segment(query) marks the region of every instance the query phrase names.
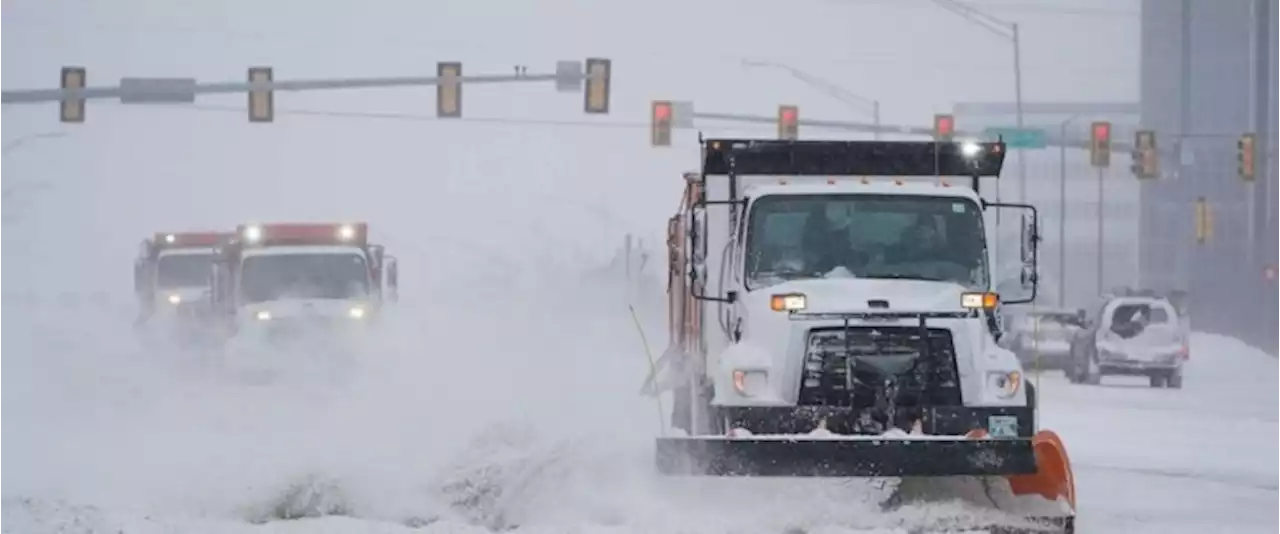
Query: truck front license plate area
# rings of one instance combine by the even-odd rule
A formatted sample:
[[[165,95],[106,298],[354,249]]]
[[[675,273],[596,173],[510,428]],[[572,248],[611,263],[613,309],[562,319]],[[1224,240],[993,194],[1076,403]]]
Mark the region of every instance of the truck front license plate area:
[[[1016,416],[1010,415],[992,415],[988,417],[988,432],[991,437],[1003,438],[1010,437],[1017,437],[1018,433],[1018,421]]]

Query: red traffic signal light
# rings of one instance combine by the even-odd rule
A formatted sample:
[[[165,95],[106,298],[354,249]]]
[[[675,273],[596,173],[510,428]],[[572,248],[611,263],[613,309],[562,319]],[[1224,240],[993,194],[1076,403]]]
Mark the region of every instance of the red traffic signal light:
[[[955,131],[955,125],[954,116],[949,114],[935,114],[934,119],[934,134],[935,140],[949,140],[953,138]]]
[[[794,140],[798,139],[798,106],[781,105],[778,111],[778,138],[784,140]]]
[[[1091,165],[1097,167],[1109,167],[1111,158],[1111,124],[1106,121],[1098,121],[1091,124],[1090,161]]]
[[[654,101],[652,105],[651,145],[655,146],[670,146],[672,139],[672,103],[669,101]]]

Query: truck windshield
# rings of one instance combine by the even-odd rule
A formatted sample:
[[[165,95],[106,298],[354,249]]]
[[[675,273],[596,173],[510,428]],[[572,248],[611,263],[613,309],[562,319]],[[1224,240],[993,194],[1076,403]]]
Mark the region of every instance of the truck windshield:
[[[981,210],[975,202],[964,198],[909,195],[776,195],[759,197],[752,205],[749,217],[745,263],[748,290],[796,279],[838,277],[887,278],[950,281],[972,289],[986,290],[988,284],[984,230]]]
[[[357,253],[299,253],[250,256],[243,260],[239,283],[242,297],[246,304],[282,299],[349,299],[367,296],[370,286],[365,258]]]
[[[201,254],[165,254],[160,256],[157,261],[156,282],[159,288],[195,287],[208,285],[211,274],[211,267],[214,257],[213,253]]]

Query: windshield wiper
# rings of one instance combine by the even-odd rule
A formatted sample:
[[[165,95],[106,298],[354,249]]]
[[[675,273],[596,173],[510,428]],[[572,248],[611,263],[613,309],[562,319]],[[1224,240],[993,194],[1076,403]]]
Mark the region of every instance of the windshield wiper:
[[[934,281],[947,281],[947,279],[938,277],[932,277],[921,275],[895,274],[889,274],[867,275],[866,274],[857,276],[860,278],[869,279],[892,279],[911,280]]]

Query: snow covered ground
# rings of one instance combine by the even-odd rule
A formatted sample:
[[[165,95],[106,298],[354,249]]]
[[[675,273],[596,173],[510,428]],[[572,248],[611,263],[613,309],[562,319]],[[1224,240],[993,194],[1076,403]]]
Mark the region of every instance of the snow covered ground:
[[[480,532],[515,524],[517,532],[906,532],[895,527],[925,525],[948,509],[922,508],[885,517],[866,501],[864,487],[829,481],[671,482],[652,475],[649,440],[659,427],[656,405],[636,394],[647,364],[639,335],[623,298],[572,299],[567,284],[513,294],[507,302],[468,302],[463,291],[433,299],[448,306],[405,301],[386,337],[340,380],[291,370],[274,385],[248,385],[187,354],[140,350],[128,335],[127,301],[51,302],[28,298],[29,314],[7,314],[4,326],[3,427],[9,462],[3,476],[4,532],[239,533],[344,532]],[[1275,532],[1277,477],[1277,360],[1228,339],[1197,334],[1185,390],[1150,390],[1141,381],[1116,378],[1099,387],[1074,386],[1049,373],[1042,377],[1044,423],[1062,433],[1077,468],[1082,531],[1100,533]],[[648,298],[634,303],[651,342],[660,345],[661,303]],[[333,516],[284,521],[271,518],[319,513]]]
[[[779,102],[797,103],[807,115],[855,119],[861,113],[777,70],[745,68],[744,58],[775,60],[807,69],[882,100],[885,123],[923,124],[956,101],[1008,98],[1007,44],[981,41],[964,63],[936,53],[957,40],[957,17],[927,2],[797,2],[787,6],[802,30],[777,38],[778,3],[746,0],[619,2],[603,15],[597,1],[477,2],[230,0],[215,2],[16,0],[5,3],[5,88],[49,86],[60,65],[86,65],[94,85],[125,76],[197,76],[203,81],[241,79],[247,65],[272,64],[281,78],[403,75],[429,71],[436,60],[462,60],[468,72],[505,73],[518,62],[540,72],[562,59],[599,55],[615,59],[614,112],[608,117],[582,117],[581,98],[538,86],[468,88],[464,121],[430,121],[431,91],[418,88],[278,96],[275,124],[246,124],[243,96],[200,98],[201,108],[129,107],[94,100],[85,124],[61,128],[51,106],[5,107],[5,140],[59,130],[4,155],[4,183],[39,186],[5,198],[2,426],[7,463],[2,479],[4,533],[463,533],[516,524],[520,533],[867,533],[928,524],[947,509],[910,510],[890,517],[873,512],[864,487],[828,481],[671,482],[653,476],[649,448],[660,423],[658,405],[636,394],[647,371],[646,354],[625,296],[630,292],[654,353],[666,343],[659,288],[633,292],[585,271],[607,264],[625,232],[661,244],[663,225],[680,192],[679,176],[698,160],[691,132],[679,131],[673,148],[658,151],[647,145],[645,115],[652,98],[695,99],[704,111],[770,113]],[[328,362],[282,359],[275,384],[252,385],[191,354],[140,348],[132,337],[128,271],[139,239],[161,229],[227,228],[246,220],[369,220],[372,234],[401,259],[403,296],[387,329],[358,362],[334,374],[307,372]],[[1043,377],[1043,423],[1061,432],[1077,465],[1082,531],[1093,533],[1276,532],[1277,361],[1232,341],[1200,334],[1184,390],[1071,386],[1055,376]],[[1137,88],[1075,82],[1109,60],[1118,72],[1131,72],[1133,22],[1077,19],[1024,11],[1029,99],[1128,100]],[[1060,46],[1086,32],[1110,53],[1099,56]],[[773,136],[769,125],[736,129],[713,123],[707,134]],[[264,520],[317,512],[341,515],[285,521]]]

